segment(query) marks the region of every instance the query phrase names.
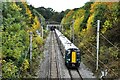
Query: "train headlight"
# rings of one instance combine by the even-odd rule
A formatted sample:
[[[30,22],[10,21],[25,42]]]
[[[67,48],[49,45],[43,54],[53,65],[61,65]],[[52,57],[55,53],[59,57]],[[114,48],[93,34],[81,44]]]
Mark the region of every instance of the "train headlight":
[[[70,59],[67,59],[67,61],[70,61]]]
[[[67,60],[66,63],[69,63]]]

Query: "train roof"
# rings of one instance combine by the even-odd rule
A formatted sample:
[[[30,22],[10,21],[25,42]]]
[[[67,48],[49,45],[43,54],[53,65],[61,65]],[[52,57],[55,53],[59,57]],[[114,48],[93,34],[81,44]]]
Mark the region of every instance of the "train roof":
[[[64,46],[66,50],[71,49],[78,49],[73,43],[64,36],[61,32],[56,29],[55,28],[56,33],[58,36],[61,42]]]
[[[55,30],[55,31],[58,36],[58,37],[63,35],[61,32],[56,29]]]

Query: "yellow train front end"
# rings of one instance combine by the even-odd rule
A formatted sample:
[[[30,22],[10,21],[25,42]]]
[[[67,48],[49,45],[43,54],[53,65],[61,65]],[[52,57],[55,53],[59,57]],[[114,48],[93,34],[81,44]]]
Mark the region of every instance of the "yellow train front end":
[[[81,62],[80,55],[80,51],[78,50],[67,50],[65,54],[65,63],[68,68],[78,68],[80,65],[80,60]]]

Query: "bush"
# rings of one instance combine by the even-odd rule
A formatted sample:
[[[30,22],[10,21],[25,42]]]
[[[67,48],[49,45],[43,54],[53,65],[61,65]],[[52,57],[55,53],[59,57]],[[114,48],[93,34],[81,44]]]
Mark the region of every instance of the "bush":
[[[19,76],[16,76],[18,71],[17,65],[16,67],[13,62],[7,62],[4,60],[3,59],[2,68],[2,74],[3,78],[17,78]]]

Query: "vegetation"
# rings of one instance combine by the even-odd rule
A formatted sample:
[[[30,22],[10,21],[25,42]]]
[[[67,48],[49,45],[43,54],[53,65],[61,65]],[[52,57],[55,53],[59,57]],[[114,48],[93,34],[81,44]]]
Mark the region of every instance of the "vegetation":
[[[64,16],[64,14],[68,12],[69,10],[64,11],[60,12],[57,12],[52,9],[53,8],[48,8],[40,7],[35,9],[38,11],[42,16],[43,14],[43,16],[46,20],[47,21],[55,21],[60,23],[62,19]],[[31,7],[32,7],[32,6],[31,5]]]
[[[40,34],[43,26],[45,35],[47,35],[47,31],[45,29],[45,25],[46,25],[45,21],[55,21],[60,22],[62,23],[64,27],[63,31],[65,35],[66,36],[72,41],[71,36],[72,38],[71,30],[73,25],[74,29],[75,41],[75,45],[79,47],[81,51],[82,57],[82,61],[88,66],[95,72],[96,60],[96,28],[97,20],[101,20],[100,31],[100,44],[99,65],[99,71],[102,70],[107,69],[108,73],[107,77],[119,77],[120,72],[119,68],[120,64],[120,26],[119,28],[120,22],[120,12],[119,14],[120,8],[120,2],[113,2],[115,3],[109,2],[93,2],[95,3],[91,2],[86,3],[83,7],[79,8],[76,8],[72,10],[68,10],[60,12],[56,12],[52,9],[50,8],[46,8],[42,7],[36,8],[30,5],[28,5],[24,2],[8,2],[4,3],[0,3],[0,65],[2,62],[2,74],[3,78],[28,78],[34,76],[34,70],[38,64],[36,60],[40,60],[38,56],[42,57],[42,53],[44,41],[45,36],[42,38]],[[30,51],[29,49],[30,43],[29,37],[30,39],[30,32],[32,32],[33,39],[32,42],[33,53],[32,60],[33,64],[31,68],[30,64]],[[30,74],[30,68],[33,72],[33,74]]]
[[[1,28],[2,33],[1,31],[0,34],[2,34],[2,77],[5,78],[21,78],[30,77],[35,74],[33,74],[29,74],[31,68],[33,72],[34,73],[34,71],[35,65],[38,64],[34,62],[36,61],[35,59],[42,54],[42,48],[43,42],[44,44],[43,38],[40,37],[36,31],[41,32],[41,26],[39,18],[43,19],[44,20],[43,16],[34,11],[30,10],[29,6],[24,2],[5,2],[7,3],[2,3],[3,5],[3,14],[2,12],[3,18],[3,23],[0,28]],[[33,38],[32,43],[33,44],[32,47],[33,48],[32,52],[33,54],[32,59],[33,65],[34,67],[30,67],[30,62],[29,55],[30,57],[29,45],[30,39],[29,41],[30,34],[28,33],[32,32],[33,34],[32,33]],[[45,23],[44,22],[40,21],[43,23]]]
[[[120,27],[120,12],[119,14],[120,6],[120,2],[93,2],[87,2],[83,7],[76,9],[70,10],[64,17],[61,22],[62,25],[63,23],[64,29],[64,34],[70,39],[71,39],[71,35],[70,35],[72,31],[70,26],[73,26],[74,28],[75,41],[75,45],[79,47],[81,49],[82,57],[83,60],[86,64],[88,66],[91,68],[92,68],[93,72],[95,72],[96,66],[96,28],[97,20],[98,20],[102,21],[100,23],[100,46],[99,63],[99,70],[103,70],[106,69],[108,70],[108,74],[107,77],[119,77],[120,72],[118,66],[120,66],[118,63],[120,63]],[[74,20],[74,24],[73,22]]]

